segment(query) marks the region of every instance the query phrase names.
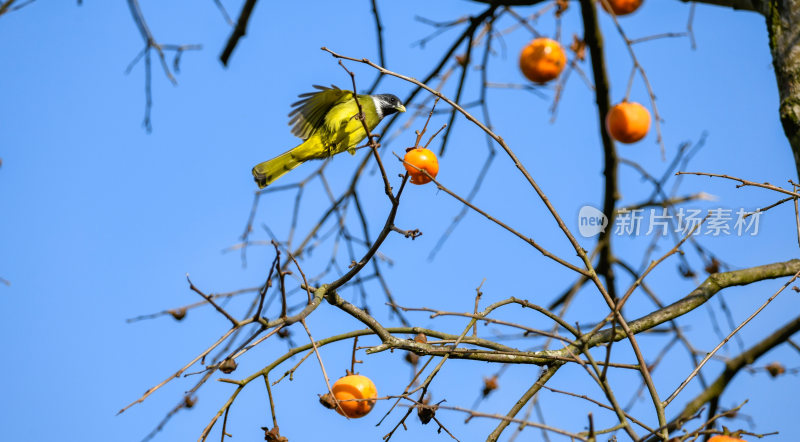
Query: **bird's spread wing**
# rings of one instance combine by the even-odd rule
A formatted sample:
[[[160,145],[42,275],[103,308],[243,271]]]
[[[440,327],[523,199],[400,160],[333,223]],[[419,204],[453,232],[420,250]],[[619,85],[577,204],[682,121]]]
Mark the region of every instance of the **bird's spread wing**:
[[[327,113],[333,106],[342,101],[352,98],[352,92],[340,89],[333,84],[330,88],[317,85],[312,86],[320,92],[312,92],[299,95],[300,100],[292,104],[293,109],[289,114],[290,120],[288,125],[292,126],[291,132],[302,139],[307,139],[311,136],[313,132],[321,127],[325,124],[325,117]]]

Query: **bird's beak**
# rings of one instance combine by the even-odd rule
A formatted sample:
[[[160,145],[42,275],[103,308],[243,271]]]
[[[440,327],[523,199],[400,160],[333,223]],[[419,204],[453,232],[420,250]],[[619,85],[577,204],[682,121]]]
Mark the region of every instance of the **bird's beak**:
[[[406,112],[406,109],[404,105],[400,104],[395,108],[400,112]]]

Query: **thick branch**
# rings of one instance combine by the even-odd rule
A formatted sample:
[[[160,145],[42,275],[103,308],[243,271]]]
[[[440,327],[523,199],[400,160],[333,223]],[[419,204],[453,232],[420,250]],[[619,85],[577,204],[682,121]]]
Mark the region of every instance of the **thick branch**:
[[[675,318],[683,315],[703,304],[718,292],[725,288],[753,283],[758,281],[780,277],[791,276],[800,271],[800,259],[771,264],[735,271],[712,274],[699,286],[688,295],[676,302],[636,320],[628,322],[633,333],[638,333],[649,329]],[[605,329],[590,337],[588,342],[589,348],[608,341],[612,339],[612,329]],[[627,336],[618,327],[613,336],[613,340],[618,341],[623,339]]]
[[[489,345],[491,341],[475,340],[471,343],[484,347],[490,350],[434,346],[395,337],[377,321],[362,310],[344,300],[334,291],[329,291],[329,287],[323,286],[319,290],[325,287],[327,301],[343,310],[372,329],[384,341],[381,345],[369,350],[369,353],[391,349],[400,349],[410,351],[420,355],[447,356],[451,359],[464,359],[503,363],[547,365],[575,360],[575,346],[569,346],[559,350],[551,350],[526,352],[497,344]],[[790,261],[765,265],[746,269],[710,275],[703,283],[681,300],[638,319],[627,322],[631,333],[637,334],[688,313],[706,302],[715,294],[725,288],[753,283],[762,280],[794,275],[800,270],[800,258]],[[613,340],[618,341],[627,338],[626,332],[619,327],[615,327],[602,330],[581,339],[586,350]],[[495,303],[480,314],[486,315],[497,307],[513,303],[526,305],[526,302],[513,298]]]

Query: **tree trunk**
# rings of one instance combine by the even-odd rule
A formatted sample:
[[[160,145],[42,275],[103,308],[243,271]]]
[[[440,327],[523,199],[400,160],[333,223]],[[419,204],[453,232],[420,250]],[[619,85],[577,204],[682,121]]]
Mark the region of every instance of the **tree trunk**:
[[[765,6],[764,12],[769,33],[770,45],[780,98],[779,112],[784,131],[792,149],[798,175],[800,179],[800,0],[770,0]]]

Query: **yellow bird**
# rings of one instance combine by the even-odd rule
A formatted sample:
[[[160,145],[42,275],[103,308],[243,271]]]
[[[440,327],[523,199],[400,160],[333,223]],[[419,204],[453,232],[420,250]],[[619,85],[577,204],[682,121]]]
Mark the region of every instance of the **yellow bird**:
[[[293,109],[289,114],[293,134],[304,140],[301,144],[274,158],[256,165],[251,171],[259,188],[263,188],[309,159],[323,159],[345,151],[355,154],[354,148],[367,136],[361,121],[357,118],[358,107],[351,91],[342,90],[335,86],[330,88],[314,85],[319,91],[298,95],[301,99],[292,105]],[[378,125],[383,118],[397,112],[405,112],[405,107],[395,95],[389,94],[355,95],[364,113],[367,128],[371,131]]]

